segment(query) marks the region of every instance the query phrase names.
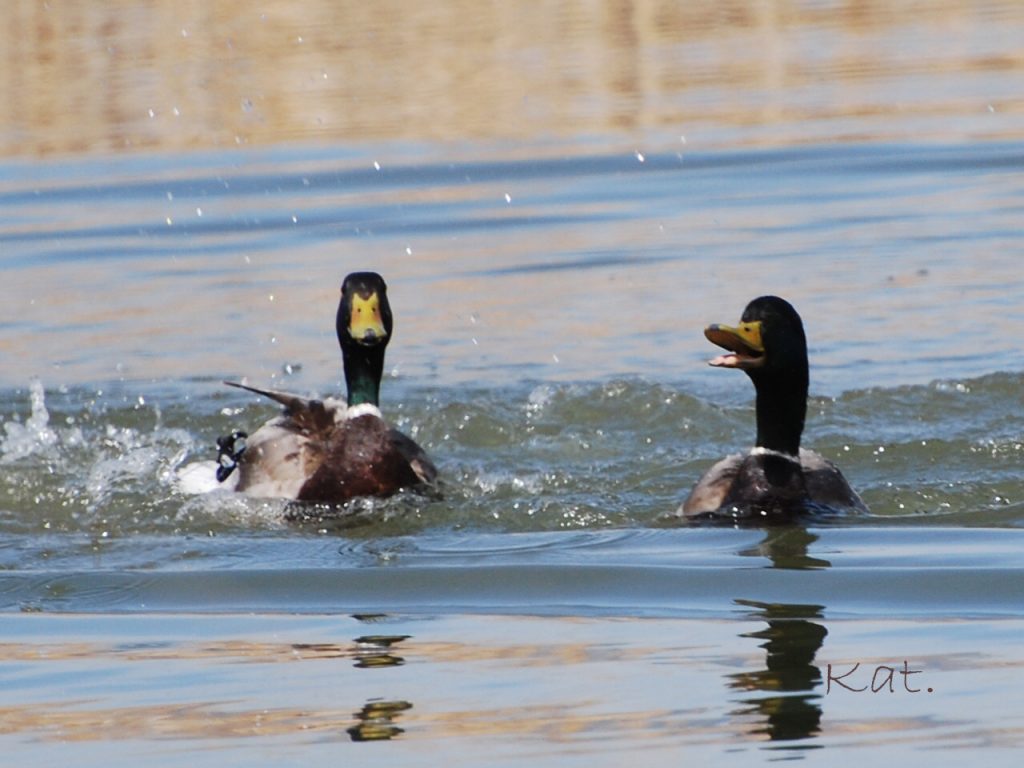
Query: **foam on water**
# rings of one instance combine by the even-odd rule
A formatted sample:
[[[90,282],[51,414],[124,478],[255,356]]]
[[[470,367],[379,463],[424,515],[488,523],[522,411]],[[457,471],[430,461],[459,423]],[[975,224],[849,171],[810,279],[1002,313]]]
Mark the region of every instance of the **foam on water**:
[[[12,463],[28,456],[42,452],[58,443],[59,437],[49,424],[49,414],[45,405],[45,395],[42,382],[38,379],[34,379],[29,383],[30,403],[30,414],[23,424],[16,420],[7,421],[4,425],[5,436],[0,442],[0,463]],[[80,432],[72,431],[66,438],[72,443],[80,439]]]
[[[524,385],[489,392],[457,389],[407,390],[407,400],[393,408],[403,429],[415,433],[442,470],[443,499],[437,503],[414,497],[364,503],[346,511],[314,510],[307,516],[279,500],[254,500],[215,484],[212,474],[216,435],[264,421],[276,411],[253,399],[204,385],[179,395],[149,395],[141,406],[132,385],[98,396],[90,387],[47,390],[34,381],[27,392],[8,392],[1,456],[6,482],[0,492],[0,527],[8,532],[57,530],[107,536],[126,536],[137,532],[182,534],[280,529],[286,518],[333,519],[347,531],[355,524],[383,536],[400,531],[459,530],[535,531],[660,525],[664,514],[676,508],[700,474],[716,459],[750,445],[754,418],[749,400],[698,396],[679,387],[635,378],[591,383]],[[805,442],[839,464],[873,511],[868,521],[1015,526],[1023,525],[1022,445],[1015,421],[1024,376],[1003,374],[958,382],[889,389],[854,390],[838,397],[813,398]],[[864,520],[828,520],[827,525],[859,525]]]

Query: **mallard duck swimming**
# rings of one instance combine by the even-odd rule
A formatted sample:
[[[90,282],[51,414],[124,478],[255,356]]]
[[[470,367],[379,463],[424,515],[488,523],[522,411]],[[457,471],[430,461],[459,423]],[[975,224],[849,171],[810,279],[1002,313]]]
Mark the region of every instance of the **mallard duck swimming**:
[[[290,498],[301,501],[339,503],[361,496],[387,497],[402,489],[432,487],[436,484],[437,470],[420,445],[384,421],[378,406],[385,350],[392,334],[393,322],[383,279],[377,273],[363,272],[348,274],[342,285],[336,328],[343,359],[348,401],[311,399],[231,382],[224,382],[268,397],[284,405],[284,412],[249,436],[239,431],[217,441],[220,449],[218,479],[223,483],[237,466],[238,474],[236,489],[253,496]]]
[[[739,517],[753,516],[785,519],[803,512],[846,509],[867,512],[865,505],[835,465],[818,454],[799,447],[805,420],[809,376],[806,340],[801,317],[787,301],[774,296],[763,296],[748,303],[738,326],[709,325],[704,332],[708,340],[730,352],[710,360],[712,366],[745,370],[755,386],[757,434],[755,446],[749,453],[731,455],[717,462],[701,477],[678,513],[687,516],[722,514]]]

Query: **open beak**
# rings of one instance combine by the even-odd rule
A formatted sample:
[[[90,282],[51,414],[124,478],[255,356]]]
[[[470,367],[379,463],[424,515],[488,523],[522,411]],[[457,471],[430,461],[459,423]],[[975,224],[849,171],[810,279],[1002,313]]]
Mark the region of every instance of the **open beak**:
[[[763,366],[765,361],[764,347],[761,336],[761,321],[754,321],[732,326],[713,324],[705,328],[704,334],[709,341],[729,351],[729,354],[720,355],[709,361],[712,366],[747,370]]]

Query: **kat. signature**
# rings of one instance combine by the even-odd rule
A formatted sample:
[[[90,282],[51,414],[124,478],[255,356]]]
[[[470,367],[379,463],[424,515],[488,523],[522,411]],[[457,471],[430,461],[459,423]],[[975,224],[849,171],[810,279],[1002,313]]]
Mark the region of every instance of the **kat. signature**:
[[[923,674],[923,670],[910,668],[908,660],[903,660],[902,667],[886,665],[867,666],[861,669],[861,662],[842,665],[827,664],[826,673],[826,695],[832,692],[833,686],[838,690],[859,693],[904,692],[908,693],[933,692],[933,687],[912,687],[910,676]],[[913,682],[920,684],[918,679]]]

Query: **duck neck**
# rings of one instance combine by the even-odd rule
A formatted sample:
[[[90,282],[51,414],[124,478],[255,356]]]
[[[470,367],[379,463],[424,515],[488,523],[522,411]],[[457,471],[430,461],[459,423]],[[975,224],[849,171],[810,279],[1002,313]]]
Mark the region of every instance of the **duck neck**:
[[[756,446],[796,457],[799,455],[800,442],[806,416],[807,382],[805,378],[785,381],[776,381],[761,379],[754,379],[756,391],[756,410],[757,432]]]
[[[379,393],[384,361],[384,346],[365,347],[345,345],[342,350],[348,402],[349,406],[368,404],[379,407]]]

